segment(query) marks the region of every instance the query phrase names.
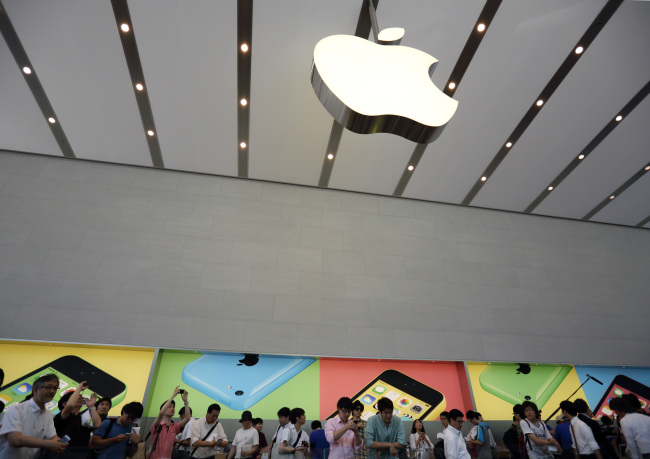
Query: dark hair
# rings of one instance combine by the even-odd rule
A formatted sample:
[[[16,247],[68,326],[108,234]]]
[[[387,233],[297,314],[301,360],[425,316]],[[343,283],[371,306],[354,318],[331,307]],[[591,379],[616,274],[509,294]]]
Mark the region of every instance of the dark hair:
[[[524,418],[525,416],[524,409],[521,404],[517,404],[513,406],[513,414],[518,415],[519,415],[520,418]]]
[[[348,397],[342,397],[338,400],[337,405],[337,409],[346,409],[351,411],[353,406],[351,399]]]
[[[125,414],[132,419],[138,419],[142,417],[143,411],[143,405],[138,402],[131,402],[125,405],[124,405],[121,411],[121,414]]]
[[[287,407],[283,407],[277,412],[277,416],[280,417],[289,417],[290,413],[291,413],[291,409]]]
[[[560,403],[560,409],[566,411],[569,415],[573,416],[577,416],[578,412],[576,409],[575,405],[572,401],[565,400]]]
[[[220,411],[221,411],[221,408],[219,404],[215,403],[210,405],[209,406],[207,410],[207,414],[215,410]]]
[[[582,399],[578,398],[573,401],[574,406],[578,413],[586,413],[589,409],[589,407],[586,401]]]
[[[179,416],[183,416],[185,413],[185,406],[183,406],[179,411]],[[189,411],[189,415],[191,416],[192,415],[192,411],[190,407],[188,405],[187,407]]]
[[[475,413],[477,416],[478,417],[482,417],[481,413],[479,412],[475,412]]]
[[[522,410],[523,413],[528,408],[532,408],[534,411],[536,416],[539,416],[541,412],[540,411],[535,403],[531,401],[525,401],[521,404]],[[520,415],[522,418],[525,417],[525,412],[523,417]]]
[[[468,410],[466,414],[466,416],[467,420],[478,419],[479,416],[478,413],[477,413],[472,410]]]
[[[459,410],[457,409],[453,409],[449,411],[449,420],[455,420],[460,417],[461,418],[463,417],[463,413]]]
[[[642,409],[641,403],[636,395],[632,393],[628,393],[620,396],[630,404],[634,411]]]
[[[168,402],[166,401],[162,403],[160,407],[161,410],[162,408],[165,404],[166,403]],[[172,399],[171,403],[175,408],[175,403]]]
[[[316,420],[311,422],[311,429],[314,430],[322,428],[322,425],[320,421]]]
[[[609,416],[605,415],[604,414],[601,418],[602,425],[609,426],[613,425],[613,421],[612,420]]]
[[[52,373],[51,374],[47,374],[42,376],[38,378],[34,381],[33,386],[32,392],[33,392],[38,389],[42,386],[47,382],[55,380],[57,381],[57,386],[59,383],[59,379],[57,375]]]
[[[635,411],[633,406],[629,402],[628,400],[622,397],[616,397],[609,401],[609,406],[612,410],[617,411],[621,411],[625,413],[632,413]]]
[[[420,422],[422,426],[421,430],[424,434],[425,432],[425,430],[424,425],[420,419],[415,419],[413,422],[411,431],[412,435],[414,433],[416,433],[416,428],[415,426],[416,422]]]
[[[259,424],[263,424],[263,420],[260,418],[254,418],[252,422],[253,427],[254,426]]]
[[[354,400],[356,401],[352,402],[352,409],[355,410],[358,408],[362,409],[361,410],[361,412],[363,412],[365,408],[363,404],[358,400]]]
[[[67,392],[62,396],[58,402],[58,407],[59,411],[62,411],[64,407],[64,403],[67,403],[71,396],[72,396],[73,392]]]
[[[305,411],[301,408],[295,408],[290,411],[289,417],[291,424],[295,424],[300,417],[305,414]]]
[[[381,397],[378,401],[376,405],[379,412],[382,412],[389,409],[392,411],[394,409],[393,401],[386,397]]]
[[[440,417],[442,417],[440,418],[445,417],[448,421],[449,417],[449,413],[448,411],[444,411],[440,413]]]
[[[111,407],[112,409],[112,402],[111,398],[107,397],[102,397],[102,398],[96,401],[95,406],[99,406],[102,402],[108,402],[109,404],[109,411]]]

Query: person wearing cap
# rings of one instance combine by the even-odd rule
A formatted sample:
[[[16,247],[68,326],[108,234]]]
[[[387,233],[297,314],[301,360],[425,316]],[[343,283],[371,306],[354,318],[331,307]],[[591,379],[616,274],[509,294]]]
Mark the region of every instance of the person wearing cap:
[[[242,428],[238,430],[235,434],[230,451],[228,455],[228,459],[232,459],[234,457],[236,459],[251,457],[259,448],[259,434],[257,429],[252,428],[253,417],[250,411],[244,411],[239,421],[242,425]]]

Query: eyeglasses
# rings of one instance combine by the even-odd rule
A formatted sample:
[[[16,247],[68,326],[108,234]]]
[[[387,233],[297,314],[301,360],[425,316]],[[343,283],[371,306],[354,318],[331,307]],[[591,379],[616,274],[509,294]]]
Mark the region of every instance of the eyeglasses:
[[[59,386],[57,385],[42,385],[44,386],[40,386],[40,389],[50,390],[54,390],[58,389]]]
[[[460,423],[461,424],[465,422],[465,420],[461,419],[460,420],[454,419],[453,421],[457,423]]]
[[[345,414],[349,415],[352,412],[349,410],[341,409],[340,411]]]

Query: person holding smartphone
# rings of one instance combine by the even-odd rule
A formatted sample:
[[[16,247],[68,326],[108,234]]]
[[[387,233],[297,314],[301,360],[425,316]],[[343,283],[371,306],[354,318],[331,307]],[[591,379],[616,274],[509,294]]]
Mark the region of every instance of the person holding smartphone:
[[[419,419],[415,419],[413,423],[411,431],[410,440],[410,450],[412,454],[412,457],[419,457],[418,451],[419,453],[428,458],[428,450],[433,448],[433,445],[429,437],[426,435],[424,427],[422,423]]]
[[[278,439],[279,447],[278,446],[279,457],[282,459],[303,459],[305,454],[309,452],[309,448],[308,435],[301,430],[302,426],[306,421],[305,411],[301,408],[295,408],[291,410],[289,417],[290,425],[283,432],[283,436]]]
[[[365,440],[366,446],[370,449],[379,451],[379,457],[385,459],[392,457],[397,457],[399,449],[406,449],[406,444],[404,430],[400,418],[393,416],[394,409],[393,402],[386,397],[381,397],[377,403],[378,414],[373,416],[368,419],[365,433]]]
[[[347,397],[341,397],[337,403],[338,415],[328,420],[325,426],[325,435],[330,447],[329,459],[354,459],[355,451],[361,448],[363,442],[356,422],[350,416],[353,406],[351,399]]]
[[[60,411],[54,418],[54,424],[58,435],[63,438],[67,435],[70,439],[66,451],[55,457],[58,459],[86,459],[89,451],[89,442],[92,430],[99,428],[102,422],[94,406],[98,395],[94,392],[86,402],[83,396],[83,392],[88,386],[86,381],[82,381],[73,392],[69,392],[63,395],[57,404]],[[79,413],[85,402],[88,408],[87,412],[90,416],[91,426],[84,425],[84,420],[83,415]]]
[[[142,417],[143,411],[143,407],[141,403],[137,402],[132,402],[127,404],[122,408],[120,417],[106,420],[102,424],[100,428],[96,430],[90,440],[90,447],[99,450],[97,459],[122,459],[133,454],[137,448],[137,445],[140,441],[140,435],[133,432],[132,424],[138,419]]]
[[[175,405],[174,398],[180,393],[186,409],[189,409],[188,392],[180,389],[178,385],[174,390],[172,395],[167,401],[163,403],[155,421],[151,427],[151,450],[149,459],[171,459],[175,438],[183,429],[190,419],[188,416],[179,423],[174,424],[172,420],[175,412]]]
[[[232,444],[232,447],[228,455],[228,459],[232,459],[234,457],[235,459],[250,458],[259,448],[259,433],[256,429],[252,428],[253,417],[250,411],[247,410],[242,413],[241,419],[238,421],[242,424],[242,428],[236,431]]]
[[[53,453],[62,453],[67,445],[62,443],[56,433],[51,412],[44,405],[52,401],[59,387],[59,378],[54,374],[48,374],[37,378],[32,387],[33,398],[24,403],[20,403],[9,408],[2,420],[0,428],[0,459],[32,459],[38,457],[42,447]]]
[[[352,405],[353,405],[352,412],[352,419],[357,425],[359,434],[362,439],[365,437],[365,431],[367,424],[367,422],[361,418],[364,410],[364,405],[359,400],[355,400]],[[362,440],[362,445],[359,449],[355,449],[354,454],[355,459],[368,459],[368,453],[367,449]]]

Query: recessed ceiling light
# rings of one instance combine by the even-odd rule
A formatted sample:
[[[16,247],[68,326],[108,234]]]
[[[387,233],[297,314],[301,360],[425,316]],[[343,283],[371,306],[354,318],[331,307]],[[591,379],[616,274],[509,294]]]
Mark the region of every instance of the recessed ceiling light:
[[[536,103],[537,106],[542,106],[544,102],[544,101],[540,99],[540,101],[539,99]]]
[[[479,25],[478,23],[477,29],[479,32],[483,32],[484,31],[486,27],[485,24],[481,23]]]
[[[414,167],[413,165],[409,165],[407,169],[410,171],[413,171]]]
[[[240,100],[240,104],[243,106],[246,106],[248,102],[247,103],[247,99],[243,98]]]
[[[55,118],[51,117],[48,118],[49,123],[54,124],[56,122]]]
[[[619,122],[624,118],[620,115],[619,115],[614,119],[618,122]]]
[[[547,188],[549,192],[550,191],[551,191],[555,188],[552,186],[550,186]]]
[[[142,84],[141,83],[137,83],[135,86],[137,90],[142,91],[144,88]]]
[[[249,48],[247,44],[245,43],[243,43],[240,48],[242,52],[247,52]]]
[[[579,161],[580,160],[584,159],[585,156],[581,154],[581,155],[578,156]]]
[[[512,142],[507,142],[505,146],[508,148],[510,148],[512,146]]]
[[[128,24],[124,23],[120,25],[122,26],[120,27],[123,32],[129,32],[130,28]]]
[[[242,149],[247,147],[247,146],[246,142],[242,142],[241,141],[240,146]]]
[[[577,54],[581,54],[584,50],[585,49],[581,46],[579,46],[575,48],[575,53]]]
[[[487,179],[486,175],[485,177],[484,175],[482,178],[481,176],[481,181],[485,182]]]
[[[26,67],[22,67],[24,68],[22,69],[24,73],[28,75],[32,73],[32,71],[29,67],[25,66]]]
[[[327,158],[330,160],[332,160],[334,157],[335,156],[331,153],[327,155]]]
[[[615,198],[615,197],[616,196],[612,195],[608,198],[611,200]]]
[[[154,131],[150,130],[148,130],[147,133],[149,136],[154,136]]]
[[[455,89],[456,85],[454,82],[450,82],[448,85],[449,89],[453,89],[451,90]]]

